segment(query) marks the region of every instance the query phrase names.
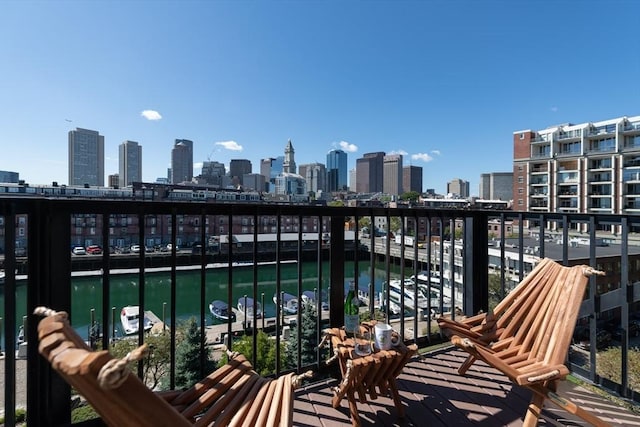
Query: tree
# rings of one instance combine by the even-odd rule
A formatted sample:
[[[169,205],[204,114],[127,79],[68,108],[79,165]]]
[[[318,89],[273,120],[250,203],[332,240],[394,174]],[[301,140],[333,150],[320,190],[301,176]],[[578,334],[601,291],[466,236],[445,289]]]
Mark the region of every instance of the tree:
[[[275,373],[275,366],[276,340],[271,339],[264,331],[259,330],[256,335],[257,356],[254,370],[264,377]],[[232,350],[242,354],[253,363],[253,337],[246,335],[233,344]],[[222,366],[228,362],[228,357],[225,353],[217,365]],[[284,358],[281,358],[280,368],[284,369]],[[280,342],[281,354],[284,346]]]
[[[399,199],[408,201],[415,202],[419,199],[420,195],[420,193],[415,191],[408,191],[410,192],[406,192],[399,196]]]
[[[390,219],[389,230],[395,233],[396,233],[401,229],[401,225],[402,225],[400,217],[391,217]]]
[[[149,350],[149,355],[143,359],[143,381],[147,387],[154,389],[166,386],[162,380],[168,376],[170,363],[170,336],[167,332],[160,334],[150,334],[145,336],[145,341]],[[111,344],[110,351],[114,358],[122,359],[129,353],[138,347],[137,340],[129,339],[121,339]],[[137,362],[133,362],[129,365],[132,372],[137,372]]]
[[[204,366],[201,366],[200,355],[200,345],[202,338],[202,333],[194,317],[191,317],[182,325],[176,338],[177,343],[176,348],[176,361],[175,380],[176,388],[189,388],[202,378],[202,373],[207,374],[215,369],[216,363],[207,357],[204,362]]]
[[[328,201],[327,206],[336,207],[343,207],[344,205],[344,201],[340,200],[333,200],[329,202]]]
[[[307,366],[316,362],[317,348],[318,344],[316,332],[316,327],[318,320],[316,308],[313,304],[304,304],[302,314],[302,322],[300,326],[292,329],[290,338],[287,343],[286,350],[287,367],[292,368],[296,368],[297,364],[298,344],[298,332],[300,332],[300,338],[301,366]]]

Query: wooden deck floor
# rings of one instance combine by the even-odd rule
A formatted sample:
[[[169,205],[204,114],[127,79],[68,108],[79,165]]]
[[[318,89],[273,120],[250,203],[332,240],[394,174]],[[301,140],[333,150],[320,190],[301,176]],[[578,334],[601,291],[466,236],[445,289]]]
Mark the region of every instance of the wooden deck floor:
[[[514,385],[497,371],[478,361],[464,377],[457,375],[457,369],[467,354],[454,348],[448,348],[414,358],[405,368],[398,382],[406,414],[404,419],[398,419],[393,401],[387,397],[380,397],[376,400],[358,404],[362,426],[488,426],[520,426],[530,398],[530,392]],[[310,385],[297,391],[294,407],[294,426],[330,427],[351,426],[346,399],[337,410],[331,407],[332,394],[331,387],[337,384],[337,380],[328,380]],[[640,416],[615,405],[608,400],[567,381],[563,381],[560,394],[592,412],[613,426],[640,426]],[[550,403],[546,403],[539,425],[543,426],[582,426],[588,424]]]

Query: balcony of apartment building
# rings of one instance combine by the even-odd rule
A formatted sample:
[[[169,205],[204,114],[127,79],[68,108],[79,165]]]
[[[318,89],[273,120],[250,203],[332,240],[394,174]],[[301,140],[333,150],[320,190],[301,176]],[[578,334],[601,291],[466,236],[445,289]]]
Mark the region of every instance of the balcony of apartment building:
[[[533,163],[533,162],[529,164],[529,172],[533,175],[540,174],[544,174],[548,173],[549,168],[547,162],[537,163]],[[547,156],[548,158],[548,153]]]
[[[531,159],[549,159],[551,156],[551,145],[548,141],[543,144],[531,144]]]
[[[640,129],[635,129],[629,132],[637,133],[632,135],[623,135],[622,152],[632,151],[636,151],[640,149]]]
[[[635,133],[640,134],[640,120],[630,120],[626,119],[622,126],[622,132],[626,134],[629,133]]]
[[[587,128],[586,136],[590,138],[595,137],[606,135],[614,135],[617,131],[617,123],[610,123],[608,124],[596,126],[592,125]]]
[[[574,130],[568,130],[566,131],[562,130],[557,133],[556,140],[559,141],[564,141],[564,142],[572,140],[580,140],[582,137],[582,129],[576,129]]]
[[[386,280],[434,273],[435,306],[422,311],[400,299],[400,312],[396,316],[376,298],[363,299],[362,315],[380,315],[391,323],[405,342],[419,345],[421,354],[410,360],[398,382],[407,425],[424,425],[427,419],[439,425],[509,425],[521,423],[530,395],[493,370],[483,367],[464,377],[454,372],[465,357],[441,336],[431,314],[453,311],[452,300],[467,316],[486,309],[506,295],[512,283],[521,281],[540,259],[547,256],[566,265],[587,263],[608,273],[595,279],[583,302],[567,362],[573,380],[562,383],[587,408],[614,425],[634,425],[638,419],[626,409],[640,402],[640,385],[631,371],[640,341],[632,327],[640,312],[640,246],[636,246],[640,218],[635,216],[411,208],[330,207],[244,203],[158,202],[46,199],[13,197],[0,199],[3,288],[0,307],[3,357],[0,393],[5,425],[15,425],[23,407],[29,425],[69,426],[84,404],[38,353],[37,319],[30,314],[39,305],[69,312],[72,325],[89,344],[111,349],[119,343],[145,344],[152,338],[142,331],[130,337],[122,337],[116,314],[124,305],[138,305],[140,312],[150,312],[168,335],[169,355],[163,388],[176,390],[176,335],[183,321],[194,321],[200,334],[197,343],[200,361],[217,352],[224,341],[233,349],[247,341],[254,365],[264,352],[257,351],[260,333],[268,333],[275,350],[270,376],[313,369],[316,377],[295,392],[293,425],[352,425],[346,404],[332,408],[333,388],[339,383],[339,374],[325,363],[330,351],[301,348],[285,359],[288,342],[301,335],[302,313],[287,314],[271,299],[285,291],[301,298],[304,291],[313,291],[321,300],[325,294],[329,310],[318,310],[309,341],[317,340],[325,326],[340,327],[343,322],[343,302],[346,284],[353,281],[369,295],[380,295]],[[104,248],[122,236],[112,223],[143,224],[146,217],[168,219],[170,252],[111,253],[106,251],[99,255],[73,255],[69,249],[75,216],[96,217],[97,237]],[[241,228],[227,227],[215,237],[200,226],[199,242],[227,239],[226,250],[212,250],[206,244],[183,250],[174,244],[181,239],[179,219],[198,219],[199,224],[233,223],[235,218],[246,218],[247,225],[274,221],[275,232],[265,236],[254,227],[245,234]],[[399,245],[390,236],[358,233],[359,227],[378,223],[381,217],[388,224],[396,223],[402,235],[407,223],[425,223],[425,245]],[[365,425],[398,425],[392,399],[381,395],[377,400],[357,404]],[[265,316],[253,322],[235,308],[237,299],[247,295],[262,303]],[[215,321],[207,308],[213,298],[227,301],[237,315],[236,320]],[[568,413],[546,406],[543,413],[544,424],[573,426],[578,422]],[[283,233],[290,224],[326,224],[327,231]],[[20,220],[27,226],[26,253],[16,257],[16,243]],[[512,230],[489,242],[488,224],[512,225]],[[146,241],[150,229],[143,226],[131,232],[130,240]],[[617,234],[608,233],[605,245],[602,232],[608,227],[617,227]],[[101,425],[99,420],[75,422],[79,425]],[[143,362],[139,362],[134,373],[143,378]],[[495,268],[504,264],[508,277]],[[354,224],[355,230],[345,230],[345,223]],[[450,233],[461,223],[460,233]],[[287,341],[284,330],[293,333]]]
[[[613,136],[598,138],[589,140],[585,148],[584,153],[590,155],[602,153],[611,153],[616,152],[617,148],[616,143],[616,137],[614,134]]]
[[[557,150],[554,154],[554,157],[559,158],[574,157],[582,155],[582,143],[579,141],[575,141],[573,142],[559,142],[557,145]]]

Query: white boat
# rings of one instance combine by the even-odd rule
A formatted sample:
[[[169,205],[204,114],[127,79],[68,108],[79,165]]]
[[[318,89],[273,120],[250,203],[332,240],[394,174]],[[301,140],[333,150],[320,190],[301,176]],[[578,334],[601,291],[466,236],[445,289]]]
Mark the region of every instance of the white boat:
[[[281,299],[281,307],[283,311],[287,314],[296,314],[298,310],[298,299],[294,295],[284,292]],[[273,300],[274,304],[278,305],[278,295],[274,293]]]
[[[309,304],[313,306],[314,307],[316,307],[316,292],[309,290],[302,292],[302,301],[303,305],[307,305]],[[329,309],[328,302],[324,301],[321,301],[321,310],[325,310],[325,311]]]
[[[230,309],[228,304],[221,300],[214,300],[209,304],[209,308],[212,315],[215,318],[226,322],[230,319],[235,323],[236,317],[234,311]]]
[[[123,330],[124,335],[129,335],[137,333],[139,330],[140,317],[139,312],[139,306],[124,306],[121,311],[121,323]],[[153,327],[153,323],[145,313],[144,318],[144,323],[143,325],[144,331],[148,331]]]
[[[255,300],[256,307],[256,311],[254,316],[254,299],[250,297],[240,297],[237,304],[237,309],[244,317],[245,313],[247,319],[254,319],[262,317],[262,310],[261,303]]]
[[[0,270],[0,285],[4,285],[5,279],[5,274],[4,270]]]
[[[389,291],[390,299],[398,303],[402,301],[401,297],[404,295],[404,306],[409,309],[413,310],[416,306],[416,300],[418,309],[426,310],[429,306],[429,298],[425,288],[421,286],[417,286],[413,279],[393,279],[389,281]],[[434,299],[432,299],[431,306],[436,306]]]

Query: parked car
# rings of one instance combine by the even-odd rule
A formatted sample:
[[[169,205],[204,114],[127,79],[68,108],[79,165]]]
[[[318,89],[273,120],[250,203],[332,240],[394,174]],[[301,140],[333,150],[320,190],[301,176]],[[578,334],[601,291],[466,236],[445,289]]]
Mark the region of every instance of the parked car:
[[[131,245],[130,249],[131,253],[140,253],[140,245],[134,244],[135,245]]]
[[[75,255],[86,255],[86,249],[82,246],[76,246],[72,249],[72,253]]]
[[[102,254],[102,248],[98,245],[91,245],[86,248],[86,253],[91,254],[96,254],[94,255]]]
[[[640,321],[633,319],[629,320],[629,324],[628,333],[629,338],[636,337],[640,336]],[[621,341],[625,331],[620,325],[613,330],[612,334],[612,338],[617,341]]]
[[[579,347],[585,350],[590,350],[590,335],[589,328],[585,327],[577,327],[574,333],[574,341],[577,345]],[[600,350],[609,347],[612,339],[612,335],[609,331],[602,329],[598,329],[596,333],[596,349]]]

